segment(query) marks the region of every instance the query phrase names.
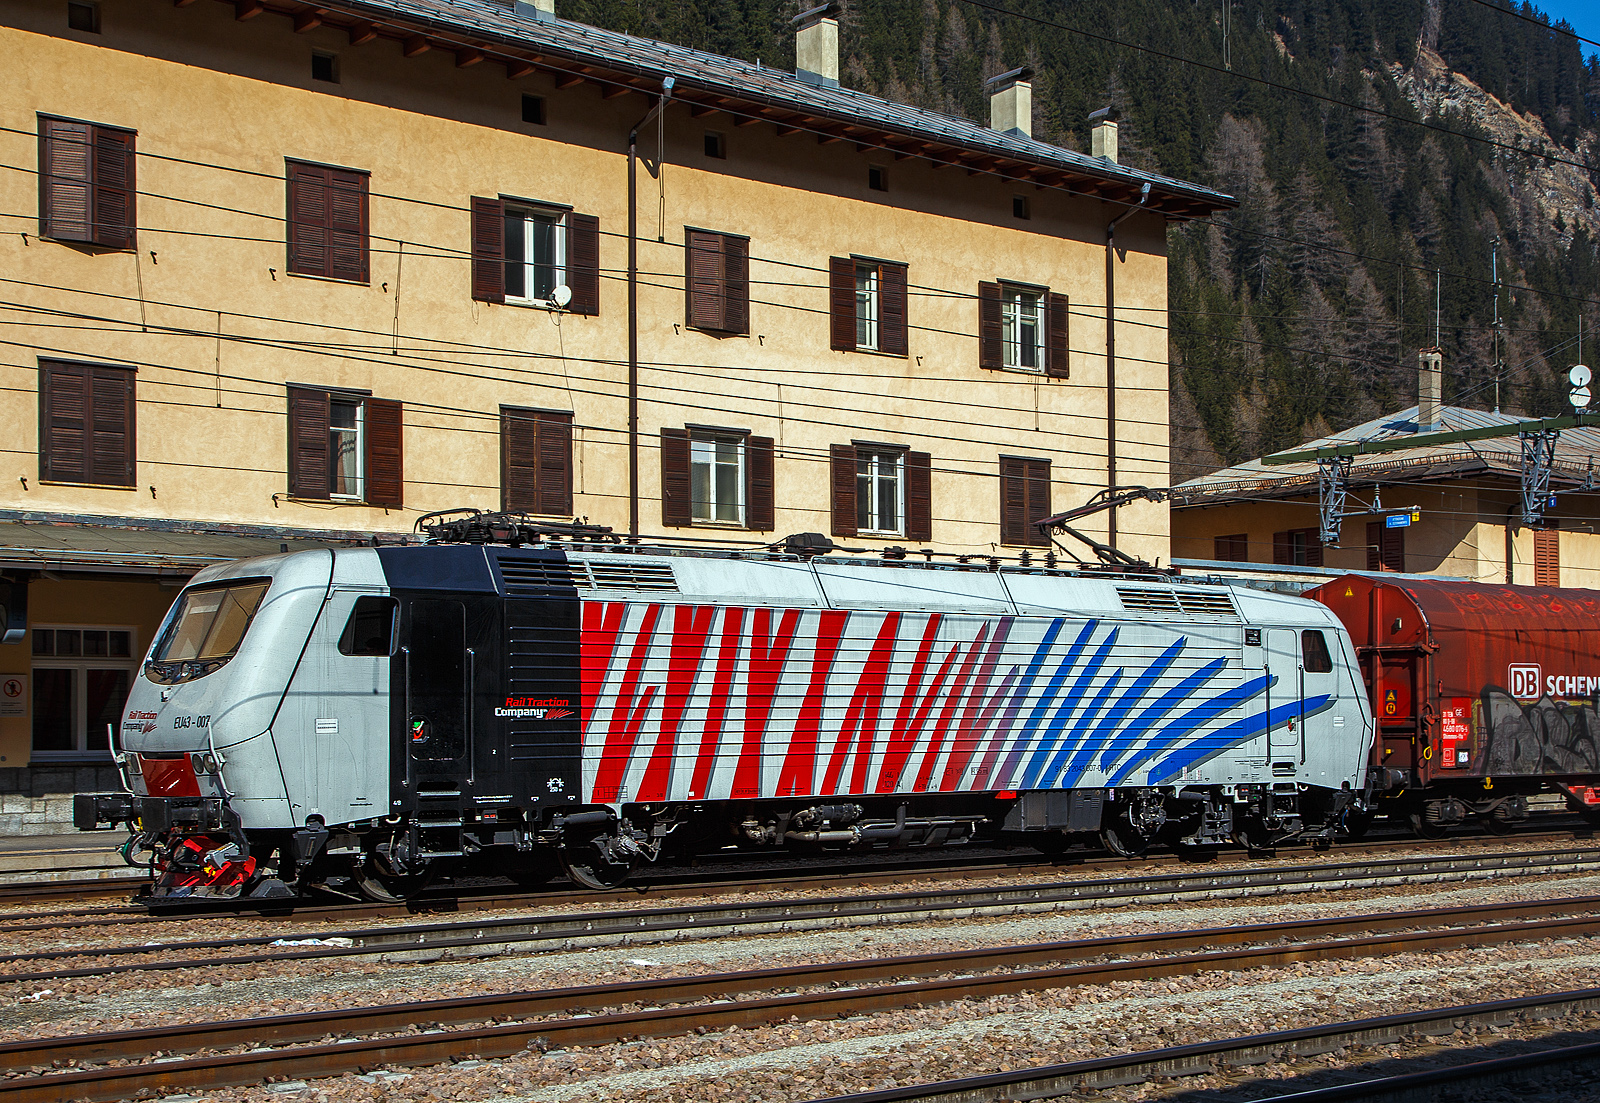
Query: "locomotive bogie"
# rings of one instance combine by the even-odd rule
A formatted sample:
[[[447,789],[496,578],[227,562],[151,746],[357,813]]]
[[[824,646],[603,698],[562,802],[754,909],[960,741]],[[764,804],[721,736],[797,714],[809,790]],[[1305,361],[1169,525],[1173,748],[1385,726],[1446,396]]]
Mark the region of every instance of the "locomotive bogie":
[[[1373,727],[1349,642],[1324,606],[1264,592],[1148,576],[1110,577],[773,555],[689,554],[433,545],[295,553],[208,569],[186,587],[153,644],[118,735],[130,793],[86,802],[84,820],[133,819],[138,845],[154,854],[160,896],[300,893],[313,885],[382,899],[404,897],[435,877],[491,873],[534,884],[561,869],[584,885],[612,886],[642,863],[705,846],[852,850],[959,845],[983,839],[1032,840],[1046,850],[1089,839],[1129,855],[1155,845],[1198,847],[1330,838],[1362,800],[1363,767]]]

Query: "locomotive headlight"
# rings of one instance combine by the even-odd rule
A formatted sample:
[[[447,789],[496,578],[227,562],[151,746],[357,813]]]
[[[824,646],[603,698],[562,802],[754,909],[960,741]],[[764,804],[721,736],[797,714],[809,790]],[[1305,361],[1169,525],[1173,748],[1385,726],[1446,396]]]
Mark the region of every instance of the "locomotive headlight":
[[[139,754],[135,752],[127,752],[126,757],[126,766],[130,774],[136,776],[142,776],[142,769],[141,758]]]
[[[200,759],[207,774],[218,772],[219,764],[217,759],[214,754],[207,752]]]

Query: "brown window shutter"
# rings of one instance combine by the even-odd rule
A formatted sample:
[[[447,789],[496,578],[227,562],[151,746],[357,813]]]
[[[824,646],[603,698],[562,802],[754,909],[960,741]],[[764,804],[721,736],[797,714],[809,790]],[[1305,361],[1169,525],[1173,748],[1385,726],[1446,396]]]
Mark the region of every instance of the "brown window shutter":
[[[1398,572],[1405,572],[1405,529],[1388,529],[1386,526],[1383,530],[1384,541],[1383,546],[1383,561],[1385,568]]]
[[[1047,319],[1048,333],[1046,371],[1047,376],[1054,378],[1068,378],[1069,371],[1068,319],[1069,315],[1067,295],[1050,292],[1047,296]]]
[[[690,442],[687,430],[663,428],[660,435],[662,522],[665,527],[686,527],[692,523],[692,511],[690,493]]]
[[[88,369],[91,397],[87,481],[101,485],[133,486],[135,481],[134,454],[134,372],[128,369],[95,367]]]
[[[473,300],[494,303],[503,303],[505,283],[504,240],[504,205],[498,198],[472,197],[470,201],[471,217],[471,296]]]
[[[87,242],[93,240],[91,188],[91,127],[85,124],[39,117],[40,163],[40,236],[59,240]]]
[[[89,368],[80,365],[42,364],[40,371],[40,479],[58,482],[90,482],[89,408],[92,396]]]
[[[93,239],[96,244],[115,249],[133,248],[136,232],[135,136],[132,132],[95,126],[93,137]]]
[[[329,209],[330,169],[290,161],[287,166],[287,267],[289,272],[302,275],[327,276],[330,272],[330,244]]]
[[[330,205],[328,219],[330,245],[329,274],[332,278],[364,283],[369,279],[368,176],[364,173],[342,170],[331,170],[328,193]]]
[[[1009,545],[1025,544],[1027,501],[1026,476],[1026,461],[1003,457],[999,461],[1000,473],[1000,487],[1001,543]]]
[[[831,536],[855,537],[858,533],[857,516],[857,454],[853,445],[830,445],[831,493]]]
[[[1003,366],[1003,339],[1001,297],[1001,289],[999,283],[979,282],[979,361],[982,368],[997,369]]]
[[[1315,530],[1306,530],[1306,566],[1319,567],[1324,566],[1324,546],[1320,538],[1320,533]]]
[[[538,512],[548,515],[570,517],[573,513],[572,470],[572,418],[570,414],[542,413],[538,415]]]
[[[725,236],[723,240],[724,248],[724,297],[726,305],[723,328],[726,332],[746,335],[749,331],[749,241],[743,237]]]
[[[689,231],[687,235],[686,256],[686,321],[689,326],[709,330],[723,329],[723,306],[722,289],[723,255],[720,235],[701,231]]]
[[[855,287],[855,262],[850,257],[830,257],[829,265],[830,349],[837,351],[852,351],[856,350]]]
[[[573,213],[567,218],[567,267],[566,280],[572,296],[569,308],[573,313],[595,317],[600,311],[599,218],[592,215]]]
[[[746,527],[752,531],[769,532],[775,527],[775,445],[773,438],[753,436],[746,441],[746,469],[748,477],[746,504]]]
[[[1036,522],[1051,515],[1051,495],[1050,490],[1051,464],[1044,460],[1034,460],[1027,463],[1027,508],[1023,544],[1035,546],[1041,545],[1048,546],[1050,541],[1047,536],[1039,532]]]
[[[539,421],[537,415],[526,411],[503,409],[501,414],[502,487],[501,504],[505,511],[539,513]]]
[[[364,401],[364,415],[366,443],[366,500],[368,504],[390,508],[401,508],[403,500],[403,405],[398,401],[369,398]]]
[[[1560,587],[1559,530],[1553,527],[1534,529],[1535,585],[1543,587]]]
[[[928,452],[909,451],[904,458],[906,529],[905,534],[908,542],[931,542],[931,456]]]
[[[907,268],[903,265],[884,263],[880,269],[880,352],[903,357],[908,355],[907,320]]]
[[[289,423],[288,436],[288,491],[291,497],[314,499],[328,499],[331,490],[329,449],[330,421],[330,405],[328,391],[290,386],[288,390]]]
[[[1290,534],[1286,531],[1273,534],[1273,564],[1278,565],[1292,565],[1293,557],[1293,551]],[[1373,558],[1369,552],[1369,565]],[[1369,539],[1372,526],[1369,524]],[[1376,569],[1370,565],[1368,569]]]
[[[1231,534],[1214,537],[1214,559],[1225,562],[1249,562],[1248,534]]]

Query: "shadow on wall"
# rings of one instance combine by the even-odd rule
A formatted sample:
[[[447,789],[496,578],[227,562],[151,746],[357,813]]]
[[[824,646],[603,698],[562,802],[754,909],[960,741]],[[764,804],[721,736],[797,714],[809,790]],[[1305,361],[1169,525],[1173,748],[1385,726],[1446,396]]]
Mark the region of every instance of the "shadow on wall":
[[[1558,703],[1548,696],[1524,706],[1499,687],[1486,687],[1481,695],[1479,750],[1474,772],[1485,775],[1586,773],[1600,770],[1600,716],[1593,702],[1578,705]]]

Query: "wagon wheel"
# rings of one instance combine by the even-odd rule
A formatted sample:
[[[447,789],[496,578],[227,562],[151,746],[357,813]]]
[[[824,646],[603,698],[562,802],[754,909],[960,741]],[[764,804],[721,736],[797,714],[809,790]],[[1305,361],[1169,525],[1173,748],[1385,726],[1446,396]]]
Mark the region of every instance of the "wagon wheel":
[[[620,886],[632,872],[633,862],[615,862],[597,839],[575,844],[563,845],[560,850],[561,863],[569,879],[582,886],[597,890],[608,890]]]
[[[1445,825],[1428,821],[1423,812],[1413,812],[1408,816],[1413,829],[1417,835],[1424,839],[1435,840],[1443,838],[1448,834],[1449,828]]]

